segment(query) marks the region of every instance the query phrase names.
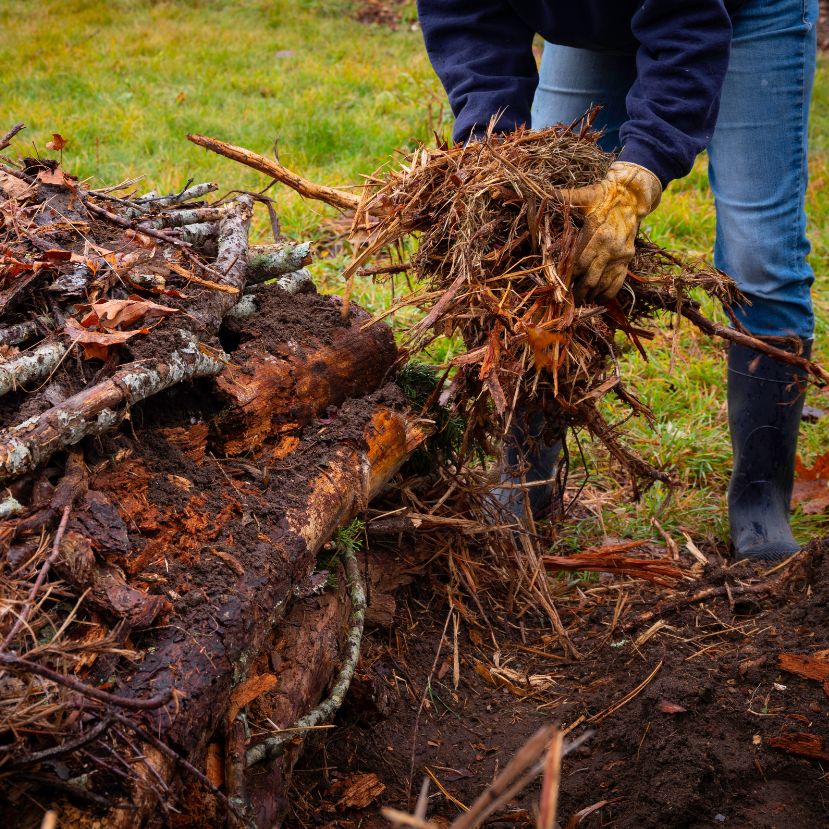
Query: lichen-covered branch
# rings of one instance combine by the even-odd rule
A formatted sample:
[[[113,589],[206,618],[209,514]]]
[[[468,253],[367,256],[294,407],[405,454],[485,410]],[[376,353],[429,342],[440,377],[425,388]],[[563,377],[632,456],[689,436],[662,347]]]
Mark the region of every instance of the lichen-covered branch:
[[[312,261],[311,242],[291,243],[286,241],[274,244],[251,246],[248,257],[248,283],[259,283],[285,275],[299,270]]]
[[[54,324],[52,319],[45,314],[34,319],[18,323],[13,324],[0,328],[0,345],[19,345],[37,337],[44,328],[48,328]]]
[[[39,382],[50,375],[59,364],[66,352],[67,348],[62,342],[49,340],[38,345],[30,351],[24,352],[0,365],[0,397],[15,389]]]
[[[111,377],[71,397],[43,413],[0,432],[0,482],[4,482],[38,467],[59,450],[77,443],[87,436],[100,434],[118,424],[125,416],[132,405],[176,384],[199,377],[214,376],[225,366],[224,355],[219,352],[207,352],[189,332],[181,331],[182,345],[163,362],[129,363],[119,368]]]
[[[268,759],[278,757],[284,749],[285,744],[295,738],[298,731],[309,729],[330,721],[341,707],[354,675],[360,655],[366,608],[366,597],[365,586],[359,563],[353,549],[342,549],[342,558],[348,580],[351,604],[350,627],[346,647],[346,655],[334,686],[329,696],[285,733],[267,739],[249,749],[246,755],[246,763],[248,767]]]

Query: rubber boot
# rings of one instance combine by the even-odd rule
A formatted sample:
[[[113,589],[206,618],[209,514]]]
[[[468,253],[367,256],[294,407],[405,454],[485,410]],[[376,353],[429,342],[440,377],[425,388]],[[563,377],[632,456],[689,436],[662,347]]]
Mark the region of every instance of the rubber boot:
[[[730,345],[728,359],[728,413],[733,452],[733,469],[728,492],[730,532],[735,558],[769,562],[781,561],[801,549],[790,530],[789,521],[797,441],[805,395],[805,376],[801,370],[742,346]],[[803,354],[808,357],[811,351],[811,341],[803,343]]]
[[[514,518],[522,523],[528,510],[534,521],[550,516],[557,498],[562,494],[557,492],[556,479],[563,448],[564,427],[556,424],[552,429],[547,415],[541,411],[533,411],[530,415],[516,414],[509,434],[505,437],[501,462],[499,469],[499,483],[503,485],[494,487],[491,493],[497,502]]]

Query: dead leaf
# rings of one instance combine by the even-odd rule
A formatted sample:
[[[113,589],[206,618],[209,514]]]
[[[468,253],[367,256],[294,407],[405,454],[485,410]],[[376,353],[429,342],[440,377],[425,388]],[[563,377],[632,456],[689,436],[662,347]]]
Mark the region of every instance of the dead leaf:
[[[14,199],[20,198],[26,195],[30,190],[32,186],[24,181],[16,177],[0,171],[0,188],[9,196]]]
[[[227,722],[232,723],[240,711],[247,705],[258,697],[275,687],[277,683],[277,677],[273,674],[267,673],[250,677],[235,687],[230,696],[227,713]]]
[[[54,249],[45,251],[44,250],[43,257],[51,261],[71,261],[73,256],[72,252],[61,249]]]
[[[153,249],[156,245],[156,241],[149,236],[134,229],[127,229],[124,233],[125,238],[144,248]]]
[[[178,313],[178,309],[162,305],[136,297],[132,297],[126,300],[108,300],[92,304],[89,312],[81,321],[81,325],[86,328],[97,326],[109,331],[119,330],[123,331],[125,327],[129,328],[139,322],[158,319]]]
[[[676,714],[686,713],[687,709],[680,705],[664,699],[659,701],[657,706],[658,710],[662,713],[673,715]]]
[[[530,674],[505,667],[488,666],[477,659],[474,666],[475,671],[488,683],[496,687],[506,688],[509,693],[519,698],[523,698],[541,691],[546,691],[556,685],[556,676],[549,674]]]
[[[557,371],[564,350],[560,347],[567,344],[569,338],[565,334],[554,331],[547,331],[535,326],[527,324],[525,327],[528,341],[533,352],[534,363],[537,369],[545,368],[552,372]]]
[[[73,178],[65,173],[59,165],[54,170],[44,169],[39,172],[37,177],[43,184],[61,187],[74,188],[75,182]]]
[[[99,359],[105,361],[109,355],[109,349],[114,346],[123,344],[136,335],[149,333],[150,328],[143,328],[130,331],[98,332],[85,329],[75,318],[67,318],[64,327],[64,332],[75,342],[81,345],[84,350],[84,358],[89,359]]]
[[[503,416],[507,409],[508,403],[497,374],[493,369],[484,381],[484,385],[489,391],[494,404],[499,414]]]
[[[66,139],[59,133],[52,133],[52,140],[46,143],[46,148],[52,151],[61,151],[68,143]]]
[[[829,452],[817,457],[812,467],[807,468],[798,455],[795,462],[796,474],[792,497],[792,507],[801,506],[803,514],[822,514],[829,506]]]

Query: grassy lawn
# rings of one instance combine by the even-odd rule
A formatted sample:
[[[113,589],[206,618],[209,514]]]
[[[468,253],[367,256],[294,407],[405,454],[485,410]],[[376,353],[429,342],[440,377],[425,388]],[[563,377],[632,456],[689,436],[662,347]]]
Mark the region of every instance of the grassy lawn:
[[[330,184],[357,182],[400,149],[447,127],[443,95],[429,65],[419,32],[408,23],[395,32],[354,22],[349,0],[166,0],[43,0],[39,3],[5,0],[0,6],[0,133],[20,119],[29,125],[13,149],[28,152],[32,141],[42,150],[54,130],[71,141],[64,153],[68,169],[102,184],[144,174],[148,189],[176,190],[189,178],[218,181],[225,188],[262,189],[264,177],[196,148],[183,138],[188,131],[203,132],[267,153],[277,141],[281,160],[311,178]],[[621,490],[598,452],[588,450],[590,480],[579,515],[564,526],[562,544],[593,543],[608,535],[655,536],[652,517],[674,533],[686,528],[697,541],[725,536],[724,496],[730,456],[724,401],[724,349],[682,326],[675,365],[670,364],[670,327],[652,349],[648,364],[628,353],[625,367],[658,416],[655,430],[636,420],[630,424],[631,439],[645,457],[674,467],[682,486],[670,497],[657,486],[637,505]],[[813,113],[811,212],[818,319],[816,357],[829,361],[825,340],[829,297],[824,276],[829,255],[829,145],[829,63],[824,59],[817,85]],[[655,239],[672,248],[706,255],[713,246],[714,210],[705,175],[705,160],[700,158],[692,175],[672,186],[646,229]],[[286,233],[318,235],[320,218],[332,212],[283,190],[273,191]],[[807,462],[829,447],[829,416],[815,424],[804,424],[802,453]],[[366,284],[358,286],[357,299],[375,310],[388,301],[388,289]],[[334,290],[342,257],[333,256],[313,266],[322,283]],[[803,540],[824,528],[825,517],[795,516],[796,531]],[[814,392],[809,402],[829,411],[829,392]],[[577,463],[573,477],[584,476]]]

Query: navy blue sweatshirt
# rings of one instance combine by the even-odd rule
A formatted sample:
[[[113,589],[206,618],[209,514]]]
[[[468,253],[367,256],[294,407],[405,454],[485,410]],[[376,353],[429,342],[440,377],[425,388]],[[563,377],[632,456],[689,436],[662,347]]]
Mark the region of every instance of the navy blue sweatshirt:
[[[530,125],[530,109],[539,77],[531,47],[535,32],[551,43],[636,56],[637,77],[626,98],[628,121],[620,128],[621,158],[649,168],[665,183],[688,174],[698,153],[708,145],[716,121],[720,92],[728,63],[732,33],[731,15],[745,0],[480,0],[418,0],[419,17],[430,59],[447,92],[456,119],[454,140],[461,141],[486,128],[492,116],[504,110],[497,129],[510,130],[521,124]]]

